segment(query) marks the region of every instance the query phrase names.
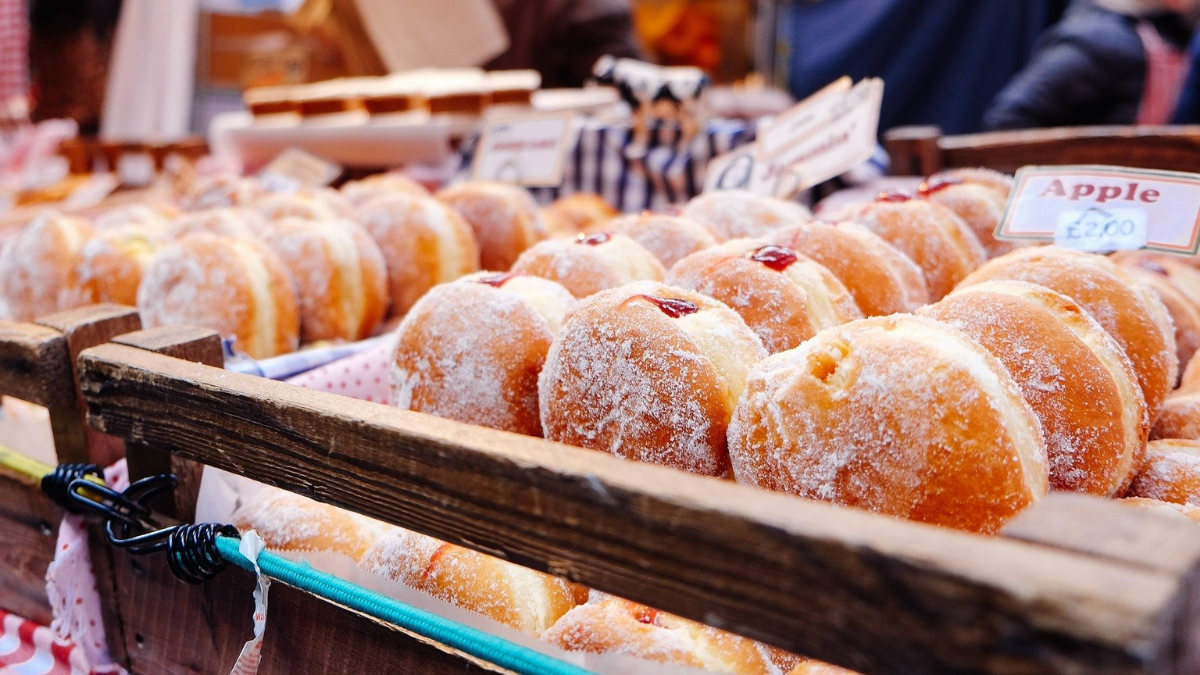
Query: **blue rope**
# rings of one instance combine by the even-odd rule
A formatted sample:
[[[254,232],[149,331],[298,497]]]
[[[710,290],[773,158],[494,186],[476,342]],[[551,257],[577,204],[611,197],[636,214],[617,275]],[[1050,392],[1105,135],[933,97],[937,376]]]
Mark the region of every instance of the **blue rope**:
[[[418,608],[407,605],[306,565],[298,563],[265,550],[259,557],[258,563],[264,574],[286,584],[395,625],[506,669],[524,675],[591,675],[588,671],[520,645]],[[254,569],[250,561],[240,553],[238,539],[222,536],[215,540],[221,556],[230,562],[253,573]]]

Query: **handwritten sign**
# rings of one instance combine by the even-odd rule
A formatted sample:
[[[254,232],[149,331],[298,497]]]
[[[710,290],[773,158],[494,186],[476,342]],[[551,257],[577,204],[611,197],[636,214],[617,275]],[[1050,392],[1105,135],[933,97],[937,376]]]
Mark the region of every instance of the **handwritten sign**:
[[[1061,166],[1057,167],[1026,167],[1017,172],[1007,210],[995,233],[1000,239],[1053,241],[1060,246],[1092,252],[1145,249],[1182,255],[1195,255],[1200,247],[1200,174],[1195,174],[1103,166]]]
[[[279,154],[258,173],[258,180],[267,190],[279,193],[293,193],[302,188],[317,188],[327,186],[342,173],[342,167],[298,148],[288,148]]]
[[[511,183],[531,187],[561,185],[565,165],[565,155],[576,130],[576,118],[572,112],[534,115],[494,116],[487,119],[476,150],[473,165],[473,179]]]

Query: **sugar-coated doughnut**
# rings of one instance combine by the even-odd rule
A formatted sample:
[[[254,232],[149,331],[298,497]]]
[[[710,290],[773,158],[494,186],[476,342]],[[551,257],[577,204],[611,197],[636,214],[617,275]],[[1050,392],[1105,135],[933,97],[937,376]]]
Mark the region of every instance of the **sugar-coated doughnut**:
[[[852,222],[809,222],[783,228],[766,237],[769,241],[793,249],[826,267],[846,286],[865,316],[879,316],[912,311],[929,302],[929,292],[922,269],[907,256],[865,227]]]
[[[609,595],[594,592],[590,601],[569,611],[541,636],[544,640],[565,650],[598,654],[622,654],[652,661],[700,668],[709,672],[754,675],[776,675],[786,671],[802,659],[794,655],[758,642],[687,619]]]
[[[798,348],[766,358],[753,369],[729,430],[729,449],[738,482],[959,529],[993,534],[1012,516],[1048,492],[1046,452],[1038,419],[1002,363],[962,332],[933,320],[903,314],[862,320],[824,331]]]
[[[360,207],[379,197],[400,194],[430,197],[431,193],[419,183],[399,173],[387,172],[366,177],[362,179],[345,183],[340,189],[342,196],[354,207]]]
[[[601,229],[608,230],[607,223],[620,213],[599,195],[588,193],[575,193],[556,200],[552,203],[540,209],[540,214],[551,236],[561,236],[572,237],[579,233]]]
[[[794,202],[759,196],[746,191],[734,190],[723,190],[703,193],[689,201],[681,215],[706,226],[716,234],[720,240],[764,236],[775,229],[812,219],[812,213],[804,206]]]
[[[400,408],[533,436],[542,435],[538,404],[538,378],[552,341],[574,299],[566,289],[556,283],[537,277],[481,272],[435,287],[417,302],[401,322],[391,368],[393,402]]]
[[[1194,359],[1189,363],[1181,378],[1180,385],[1177,393],[1184,393],[1200,391],[1200,359]]]
[[[626,235],[599,232],[588,234],[580,234],[571,239],[551,239],[540,242],[523,252],[512,266],[511,271],[549,279],[559,283],[578,298],[583,298],[604,290],[640,280],[661,281],[666,271],[652,254]]]
[[[1144,459],[1130,486],[1127,496],[1155,499],[1200,508],[1200,440],[1172,439],[1155,440],[1147,446]]]
[[[993,187],[967,182],[963,179],[944,175],[930,177],[919,186],[918,193],[921,197],[949,208],[967,224],[983,246],[990,258],[1009,252],[1017,247],[1015,242],[995,239],[994,233],[1004,213],[1006,202],[1000,192]]]
[[[260,182],[252,178],[242,177],[236,174],[218,174],[197,179],[189,188],[180,200],[181,207],[186,211],[228,207],[241,207],[248,206],[269,193]]]
[[[437,193],[437,198],[458,211],[472,228],[479,246],[481,267],[486,270],[507,271],[523,251],[548,236],[548,232],[538,213],[536,204],[524,188],[502,184],[470,182],[446,188]]]
[[[563,580],[459,546],[399,528],[392,528],[361,557],[360,566],[365,570],[430,594],[453,605],[481,614],[529,635],[538,636],[577,604],[575,587]]]
[[[234,514],[234,525],[243,532],[254,529],[270,550],[295,553],[318,551],[330,551],[343,554],[357,561],[388,529],[387,525],[362,516],[279,489],[264,488]]]
[[[137,292],[144,272],[157,252],[166,241],[165,232],[144,225],[128,224],[123,226],[115,226],[101,231],[84,245],[75,275],[75,287],[78,297],[73,304],[86,305],[101,303],[113,303],[135,306],[137,302]]]
[[[1148,417],[1136,373],[1122,349],[1087,312],[1069,298],[1044,287],[1014,281],[991,281],[959,289],[938,303],[917,312],[960,329],[999,359],[1018,384],[1024,397],[1039,418],[1048,453],[1050,488],[1114,497],[1125,488],[1139,464],[1148,431]]]
[[[1176,345],[1176,351],[1180,371],[1184,371],[1196,352],[1200,347],[1200,307],[1194,304],[1168,279],[1143,268],[1126,268],[1126,273],[1154,291],[1167,310],[1172,320]]]
[[[352,215],[353,207],[334,190],[325,191],[271,194],[258,199],[253,206],[267,220],[276,220],[284,218],[298,218],[314,220],[333,220],[340,217],[348,217]]]
[[[81,304],[75,291],[77,272],[84,246],[94,234],[94,229],[87,221],[45,210],[0,247],[0,293],[7,307],[7,313],[16,321],[30,321],[61,310],[70,309]]]
[[[300,313],[300,338],[304,343],[325,340],[359,340],[370,336],[384,319],[388,308],[387,271],[383,256],[375,242],[361,226],[349,220],[309,220],[297,218],[285,218],[272,224],[264,240],[279,256],[295,281]]]
[[[214,208],[187,212],[181,215],[168,226],[166,233],[169,238],[178,239],[188,235],[201,232],[225,236],[252,238],[262,237],[267,227],[267,221],[256,211],[243,208]]]
[[[1200,271],[1188,264],[1180,257],[1143,251],[1125,251],[1112,254],[1111,259],[1124,269],[1140,269],[1164,278],[1170,283],[1193,304],[1200,307]]]
[[[299,321],[296,294],[290,274],[276,253],[258,241],[197,232],[165,246],[155,257],[145,272],[138,292],[138,306],[146,328],[177,324],[189,324],[212,329],[227,337],[237,337],[236,348],[255,358],[266,358],[295,350],[298,344]]]
[[[670,466],[709,476],[729,476],[726,429],[752,364],[766,355],[759,339],[731,308],[698,293],[653,282],[640,282],[601,292],[582,301],[567,317],[549,353],[539,381],[541,421],[547,439],[615,454],[624,458]]]
[[[845,206],[830,217],[834,220],[848,220],[860,223],[901,251],[915,262],[924,272],[931,302],[939,300],[951,291],[953,287],[987,259],[987,253],[978,239],[965,222],[946,207],[926,200],[915,199],[911,194],[900,191],[892,191],[880,195],[875,201]]]
[[[664,268],[669,270],[675,263],[688,255],[717,245],[717,238],[709,228],[696,222],[682,217],[660,214],[645,213],[641,215],[630,215],[615,219],[606,226],[609,231],[626,235],[636,241],[657,258]]]
[[[1120,505],[1141,510],[1145,510],[1165,516],[1181,519],[1185,518],[1194,521],[1200,521],[1200,507],[1140,497],[1129,497],[1115,501]]]
[[[1200,440],[1200,391],[1188,388],[1166,398],[1152,426],[1150,439],[1187,439]]]
[[[939,179],[957,179],[969,184],[984,186],[995,191],[1002,201],[1007,201],[1014,183],[1012,175],[985,168],[961,168],[943,171],[933,177]]]
[[[990,261],[962,282],[965,286],[993,279],[1024,281],[1044,286],[1069,297],[1089,312],[1123,348],[1135,368],[1152,420],[1169,390],[1174,386],[1178,372],[1178,359],[1170,314],[1154,292],[1130,277],[1104,256],[1071,251],[1051,246],[1020,249]]]
[[[93,226],[99,231],[132,225],[142,226],[154,233],[162,233],[169,225],[170,221],[180,215],[179,211],[175,207],[165,204],[152,207],[148,205],[138,204],[125,206],[108,209],[94,219]]]
[[[864,317],[844,285],[825,267],[789,248],[754,239],[738,239],[688,256],[675,265],[665,279],[668,284],[702,293],[722,302],[734,310],[759,337],[770,354],[795,347],[824,329]]]
[[[379,246],[387,265],[389,288],[392,302],[389,317],[403,316],[432,286],[450,281],[479,270],[479,249],[472,229],[458,212],[428,195],[394,192],[376,198],[360,207],[355,216]]]

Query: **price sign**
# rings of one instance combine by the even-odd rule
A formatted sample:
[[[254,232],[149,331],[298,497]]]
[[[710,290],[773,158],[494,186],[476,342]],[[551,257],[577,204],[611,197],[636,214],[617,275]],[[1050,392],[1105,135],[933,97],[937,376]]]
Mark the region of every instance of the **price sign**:
[[[512,183],[530,187],[548,187],[560,185],[565,168],[565,156],[576,131],[576,117],[572,112],[534,115],[494,115],[487,119],[476,150],[473,162],[473,179],[478,180]]]
[[[281,153],[259,172],[258,179],[267,190],[274,192],[293,193],[302,188],[317,188],[327,186],[342,173],[342,167],[298,148],[289,148]]]
[[[156,174],[155,162],[153,156],[147,152],[126,152],[119,155],[117,163],[117,173],[122,184],[131,187],[143,187],[149,185],[153,180]]]
[[[995,233],[1000,239],[1052,241],[1063,247],[1093,252],[1146,249],[1181,255],[1195,255],[1200,247],[1200,174],[1158,171],[1106,166],[1062,166],[1058,167],[1025,167],[1017,173],[1007,209]]]

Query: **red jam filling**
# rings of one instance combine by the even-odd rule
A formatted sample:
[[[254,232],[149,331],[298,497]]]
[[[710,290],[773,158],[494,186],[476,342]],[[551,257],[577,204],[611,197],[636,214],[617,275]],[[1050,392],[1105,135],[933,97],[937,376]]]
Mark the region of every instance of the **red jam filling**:
[[[518,273],[509,272],[505,273],[499,273],[481,277],[475,280],[478,283],[484,284],[498,288],[502,286],[509,280],[519,275],[517,274]]]
[[[684,300],[668,298],[663,298],[647,295],[639,295],[643,298],[653,303],[665,314],[673,318],[679,318],[683,316],[695,313],[699,311],[698,306],[691,302]]]
[[[581,234],[577,236],[575,243],[579,244],[596,246],[605,243],[611,240],[612,236],[610,233],[599,232],[601,233]]]
[[[887,190],[879,193],[876,198],[876,202],[904,202],[912,200],[916,198],[914,194],[905,190]]]
[[[754,250],[748,253],[747,257],[762,264],[771,269],[780,272],[785,270],[798,259],[795,252],[785,247],[773,245],[769,245]]]
[[[963,184],[964,181],[958,178],[934,176],[923,182],[918,188],[918,193],[923,197],[927,197],[949,187]]]

